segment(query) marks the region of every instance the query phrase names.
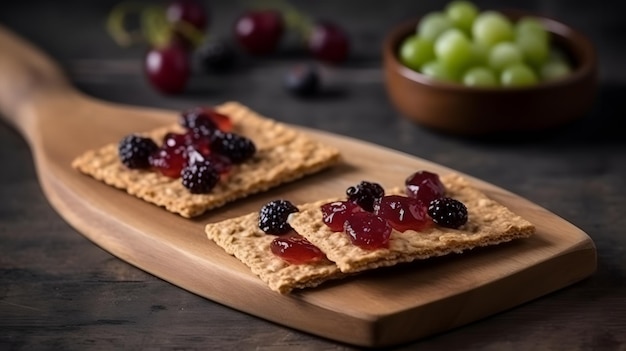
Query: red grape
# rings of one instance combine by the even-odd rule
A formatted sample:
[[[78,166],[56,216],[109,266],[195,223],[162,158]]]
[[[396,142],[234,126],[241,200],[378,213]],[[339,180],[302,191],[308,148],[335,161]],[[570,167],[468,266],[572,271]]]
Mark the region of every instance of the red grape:
[[[337,64],[346,60],[348,55],[349,47],[349,40],[347,34],[342,28],[335,24],[327,21],[320,21],[315,24],[308,40],[309,49],[313,55],[315,57],[321,61],[332,64]]]
[[[200,31],[204,31],[208,25],[208,15],[206,9],[199,1],[191,0],[174,0],[167,5],[166,14],[168,21],[173,24],[184,22],[193,26]]]
[[[279,12],[272,10],[260,10],[247,12],[237,19],[234,29],[236,38],[244,49],[251,54],[256,55],[261,55],[268,54],[275,50],[282,36],[284,29],[284,25],[282,17]]]
[[[145,73],[150,82],[156,89],[165,94],[177,94],[183,91],[191,73],[189,54],[182,46],[175,44],[162,47],[154,47],[150,49],[145,57],[144,66]]]

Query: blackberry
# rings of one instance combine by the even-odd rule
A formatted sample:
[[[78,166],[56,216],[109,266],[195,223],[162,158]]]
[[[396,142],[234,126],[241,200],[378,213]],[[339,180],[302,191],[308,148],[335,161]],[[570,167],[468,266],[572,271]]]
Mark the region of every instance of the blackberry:
[[[146,169],[150,167],[149,157],[158,150],[158,146],[152,139],[132,134],[123,138],[118,145],[118,154],[122,163],[129,168],[134,169]]]
[[[286,89],[293,94],[300,97],[307,97],[315,95],[320,89],[320,76],[315,66],[311,64],[307,65],[298,65],[290,69],[285,76],[284,84]]]
[[[220,174],[210,162],[206,161],[198,161],[186,166],[181,173],[182,183],[192,194],[202,194],[210,192],[216,185],[220,178]]]
[[[441,197],[431,201],[427,209],[428,213],[436,224],[445,227],[456,229],[465,224],[468,219],[468,214],[466,206],[461,202],[455,199],[447,197]]]
[[[378,183],[374,183],[366,181],[362,181],[358,185],[347,188],[346,193],[348,200],[354,202],[358,205],[364,210],[369,212],[373,212],[375,202],[383,197],[385,193],[383,188]]]
[[[196,108],[184,111],[180,114],[180,125],[188,129],[197,134],[205,136],[211,135],[218,127],[211,117],[204,109],[200,108]]]
[[[216,132],[211,143],[211,150],[212,150],[228,158],[233,164],[240,164],[252,157],[256,151],[256,146],[252,140],[244,136],[235,133],[216,131]]]
[[[207,72],[219,72],[228,70],[233,67],[236,58],[236,54],[233,48],[229,45],[227,41],[220,39],[212,41],[208,41],[198,48],[197,53],[202,68]]]
[[[287,223],[287,219],[290,213],[299,212],[298,208],[290,202],[286,200],[273,200],[264,205],[259,212],[259,228],[267,234],[278,235],[286,233],[293,228]]]

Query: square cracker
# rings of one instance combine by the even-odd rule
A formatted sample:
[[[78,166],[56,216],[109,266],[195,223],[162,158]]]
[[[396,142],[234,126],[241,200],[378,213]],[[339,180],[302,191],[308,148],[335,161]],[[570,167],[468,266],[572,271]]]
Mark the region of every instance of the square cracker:
[[[248,108],[236,102],[229,102],[216,107],[217,111],[230,117],[233,123],[234,131],[250,138],[254,141],[257,151],[253,158],[240,165],[234,165],[226,181],[221,181],[209,194],[192,194],[184,187],[179,179],[173,179],[152,171],[127,169],[120,161],[117,152],[117,143],[111,143],[99,149],[87,151],[72,161],[72,167],[85,174],[114,187],[125,190],[130,194],[146,201],[163,207],[167,210],[187,218],[198,216],[211,209],[219,207],[227,203],[328,168],[339,161],[340,155],[337,149],[323,144],[284,124],[260,115]],[[174,124],[143,133],[159,144],[166,132],[184,132],[181,126]]]
[[[515,239],[527,237],[533,234],[535,229],[531,223],[512,212],[507,208],[493,200],[471,185],[468,181],[456,174],[448,174],[440,178],[445,185],[447,195],[464,203],[468,210],[468,222],[458,230],[435,226],[420,232],[409,230],[402,232],[392,230],[388,249],[364,250],[352,244],[345,233],[331,231],[322,221],[322,214],[317,203],[303,206],[301,211],[290,215],[289,223],[295,230],[324,252],[330,260],[335,262],[343,273],[352,273],[415,260],[455,253],[482,246],[495,245]],[[387,193],[398,193],[399,189]]]
[[[266,234],[259,229],[258,225],[259,213],[251,213],[250,214],[206,225],[205,229],[207,236],[221,247],[229,254],[234,256],[242,262],[273,290],[285,295],[295,289],[314,287],[330,279],[344,276],[333,262],[326,260],[310,264],[289,264],[273,254],[270,248],[270,244],[276,236]]]

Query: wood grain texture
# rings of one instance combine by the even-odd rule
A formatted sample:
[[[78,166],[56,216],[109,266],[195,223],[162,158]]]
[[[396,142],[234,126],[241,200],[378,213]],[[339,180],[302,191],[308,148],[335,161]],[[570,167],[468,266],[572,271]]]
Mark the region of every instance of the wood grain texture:
[[[48,199],[65,220],[93,242],[123,260],[191,292],[248,313],[313,334],[348,343],[366,346],[381,346],[402,343],[455,327],[512,307],[581,280],[594,272],[596,267],[595,245],[584,232],[552,213],[503,189],[468,176],[486,193],[537,225],[537,235],[530,239],[503,245],[495,249],[483,249],[458,257],[448,257],[379,271],[286,296],[272,292],[239,262],[208,241],[203,232],[204,224],[257,210],[270,199],[284,197],[299,203],[338,195],[348,186],[364,179],[376,180],[384,186],[399,185],[415,169],[427,168],[437,172],[446,172],[450,169],[422,159],[352,139],[304,128],[303,131],[342,150],[347,161],[343,165],[280,188],[224,207],[194,220],[184,219],[102,184],[71,169],[70,161],[84,150],[100,146],[133,131],[150,129],[173,121],[177,112],[114,104],[91,98],[76,91],[66,84],[56,67],[35,49],[23,46],[19,39],[0,29],[0,47],[11,47],[16,56],[0,55],[0,72],[8,68],[13,72],[8,81],[25,82],[21,95],[0,99],[1,113],[20,130],[30,144],[41,184]],[[0,95],[8,95],[7,78],[0,79]]]

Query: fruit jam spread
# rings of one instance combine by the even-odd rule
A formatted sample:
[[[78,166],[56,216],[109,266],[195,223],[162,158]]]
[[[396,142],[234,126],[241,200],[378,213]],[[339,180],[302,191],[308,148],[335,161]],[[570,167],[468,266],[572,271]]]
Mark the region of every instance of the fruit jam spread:
[[[333,231],[346,233],[353,244],[365,250],[374,250],[388,247],[392,230],[403,232],[407,230],[420,231],[436,225],[456,229],[466,223],[468,218],[467,209],[460,201],[445,196],[445,189],[437,174],[423,170],[410,175],[405,181],[405,195],[385,195],[384,189],[377,183],[363,181],[346,189],[347,199],[324,204],[320,207],[324,224]],[[264,205],[259,214],[259,228],[268,234],[277,235],[271,245],[271,251],[286,262],[294,264],[315,262],[325,258],[324,253],[293,230],[286,220],[290,213],[299,212],[298,208],[286,200],[275,200]]]
[[[198,194],[209,193],[220,180],[225,180],[233,165],[242,163],[250,159],[257,152],[254,142],[248,138],[233,132],[233,124],[229,117],[209,108],[197,107],[181,113],[179,123],[185,129],[185,133],[166,133],[159,147],[152,139],[133,134],[123,137],[118,146],[118,152],[121,162],[127,167],[133,169],[149,169],[171,178],[181,178],[181,182],[191,193]]]

